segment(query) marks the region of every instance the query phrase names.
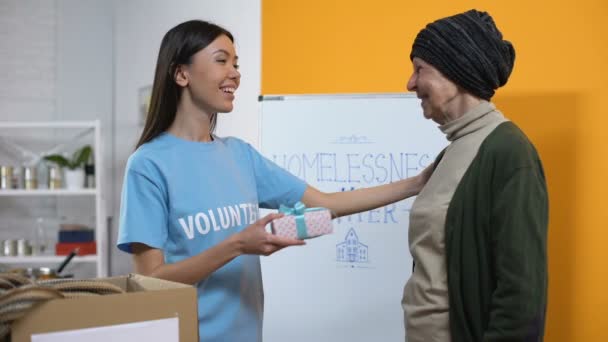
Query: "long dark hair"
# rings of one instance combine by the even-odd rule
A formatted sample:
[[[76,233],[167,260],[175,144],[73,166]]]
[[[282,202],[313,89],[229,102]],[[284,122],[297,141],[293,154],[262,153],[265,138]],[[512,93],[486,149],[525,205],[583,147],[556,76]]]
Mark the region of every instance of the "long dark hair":
[[[182,90],[175,81],[175,72],[179,66],[191,64],[193,55],[207,46],[221,35],[226,35],[230,40],[234,41],[232,34],[220,26],[202,20],[192,20],[181,23],[167,32],[161,42],[156,67],[149,108],[142,134],[135,148],[153,139],[168,129],[175,119],[178,103]],[[214,113],[211,118],[210,131],[214,131],[217,119]]]

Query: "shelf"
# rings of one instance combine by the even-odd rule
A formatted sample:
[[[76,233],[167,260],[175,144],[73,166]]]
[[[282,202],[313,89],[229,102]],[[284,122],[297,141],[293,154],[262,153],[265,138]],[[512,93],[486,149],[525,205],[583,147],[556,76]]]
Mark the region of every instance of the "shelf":
[[[67,189],[56,189],[52,190],[48,189],[31,189],[33,190],[25,189],[0,189],[0,197],[3,196],[80,196],[97,195],[97,189],[79,189],[75,190]]]
[[[56,211],[71,210],[77,210],[62,205],[53,207],[53,202],[60,201],[54,204],[61,204],[62,200],[72,198],[77,201],[94,202],[94,209],[86,208],[87,216],[95,217],[95,235],[97,255],[91,255],[75,257],[72,262],[79,263],[88,268],[95,267],[97,277],[107,277],[109,269],[109,251],[108,218],[106,214],[106,202],[104,198],[106,187],[103,183],[104,177],[104,146],[101,133],[101,120],[77,121],[73,120],[55,121],[0,121],[0,145],[7,145],[9,153],[19,156],[20,163],[24,166],[29,159],[31,165],[37,164],[43,156],[48,154],[66,152],[78,141],[82,139],[91,140],[94,153],[95,177],[96,188],[87,188],[75,190],[69,189],[0,189],[0,207],[10,197],[17,199],[13,204],[19,206],[27,206],[34,198],[38,198],[33,205],[40,205],[42,209],[48,209]],[[59,265],[67,256],[42,255],[34,256],[0,256],[0,264],[28,264]],[[5,211],[0,211],[0,216],[4,215]],[[0,237],[4,229],[0,227]],[[51,199],[47,201],[38,201],[42,199]],[[8,207],[7,213],[13,208]],[[45,139],[43,145],[41,137]],[[36,146],[35,150],[29,149]],[[47,150],[40,151],[43,147]],[[51,142],[51,147],[47,146]]]
[[[46,256],[0,256],[0,263],[8,264],[21,263],[56,263],[58,264],[65,260],[67,256],[61,256],[50,255]],[[77,256],[72,259],[69,263],[76,263],[97,262],[97,255],[86,255],[84,256]]]

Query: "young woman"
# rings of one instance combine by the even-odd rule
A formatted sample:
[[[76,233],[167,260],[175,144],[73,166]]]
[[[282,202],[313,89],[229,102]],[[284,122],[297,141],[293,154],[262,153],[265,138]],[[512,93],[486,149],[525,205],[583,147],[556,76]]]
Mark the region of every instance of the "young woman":
[[[278,237],[266,232],[265,226],[280,214],[272,214],[258,219],[258,207],[276,208],[281,204],[291,205],[300,200],[308,206],[329,208],[337,217],[376,208],[417,194],[428,178],[430,170],[408,179],[377,187],[330,194],[318,191],[263,157],[248,144],[238,139],[219,137],[213,134],[218,112],[231,112],[241,76],[231,33],[216,25],[202,21],[188,21],[173,27],[163,38],[158,57],[149,113],[141,138],[127,164],[122,195],[118,248],[133,254],[135,271],[142,274],[197,286],[200,341],[260,341],[262,337],[263,293],[259,255],[269,255],[287,246],[303,245],[302,241]]]

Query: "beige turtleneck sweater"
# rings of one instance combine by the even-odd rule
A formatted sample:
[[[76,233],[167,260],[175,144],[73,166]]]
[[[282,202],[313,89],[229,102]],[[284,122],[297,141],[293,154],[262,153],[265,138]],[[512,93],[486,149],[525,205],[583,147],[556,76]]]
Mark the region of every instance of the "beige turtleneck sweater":
[[[446,149],[443,157],[428,182],[413,203],[410,214],[409,235],[409,247],[415,263],[413,274],[405,286],[402,304],[405,314],[406,342],[451,342],[449,323],[449,302],[445,253],[445,217],[452,197],[461,179],[476,155],[482,142],[498,125],[506,120],[502,114],[496,110],[494,105],[485,101],[476,106],[459,118],[439,127],[451,143]]]

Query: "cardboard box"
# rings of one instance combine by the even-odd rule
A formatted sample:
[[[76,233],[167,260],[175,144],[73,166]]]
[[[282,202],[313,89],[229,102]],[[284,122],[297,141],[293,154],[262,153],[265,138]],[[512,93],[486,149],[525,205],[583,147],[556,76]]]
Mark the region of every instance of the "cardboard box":
[[[106,326],[171,318],[177,317],[179,326],[179,342],[198,342],[197,296],[195,287],[189,285],[167,281],[135,274],[124,276],[96,279],[106,281],[124,289],[127,293],[99,296],[89,296],[76,298],[51,300],[39,305],[23,317],[13,323],[11,329],[13,342],[29,342],[32,334]]]

